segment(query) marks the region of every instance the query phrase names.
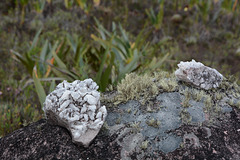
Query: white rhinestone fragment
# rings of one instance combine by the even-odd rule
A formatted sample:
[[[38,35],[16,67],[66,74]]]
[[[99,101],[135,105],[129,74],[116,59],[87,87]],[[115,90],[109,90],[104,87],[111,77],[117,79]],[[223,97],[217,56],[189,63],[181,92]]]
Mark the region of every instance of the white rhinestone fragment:
[[[87,147],[90,143],[95,137],[97,135],[105,120],[107,113],[106,107],[100,105],[100,94],[97,90],[99,86],[91,79],[87,79],[83,81],[77,80],[71,83],[64,81],[56,86],[56,89],[47,96],[44,105],[43,109],[45,113],[45,115],[49,122],[58,125],[62,126],[66,128],[70,131],[72,137],[72,141],[77,144]]]
[[[206,66],[199,62],[197,62],[194,60],[190,61],[192,62],[180,62],[178,65],[179,68],[175,71],[175,76],[176,76],[178,80],[187,82],[203,89],[208,90],[213,88],[217,88],[221,83],[223,79],[223,76],[217,70]]]

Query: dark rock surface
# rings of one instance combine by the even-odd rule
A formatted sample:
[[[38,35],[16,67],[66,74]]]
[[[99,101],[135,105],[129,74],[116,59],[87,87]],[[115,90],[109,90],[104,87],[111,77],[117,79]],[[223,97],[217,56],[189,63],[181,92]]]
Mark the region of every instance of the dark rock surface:
[[[53,126],[48,124],[45,120],[41,119],[41,120],[21,129],[18,130],[0,139],[0,160],[11,159],[27,159],[31,160],[36,159],[40,160],[47,159],[94,159],[120,159],[119,154],[119,146],[115,143],[111,143],[115,139],[114,135],[110,137],[99,134],[92,143],[90,147],[86,149],[82,147],[77,146],[72,142],[70,134],[66,129],[59,126]]]
[[[108,114],[105,124],[88,148],[86,148],[73,144],[69,133],[65,128],[51,125],[42,119],[28,126],[18,130],[0,139],[0,159],[84,159],[101,159],[121,159],[125,160],[138,159],[178,159],[183,160],[187,159],[212,160],[240,160],[240,111],[238,107],[240,99],[239,91],[233,90],[225,90],[206,92],[189,87],[184,87],[172,92],[164,92],[159,94],[143,104],[136,100],[130,100],[115,106],[112,101],[103,101],[108,109]]]
[[[184,138],[184,140],[181,147],[172,152],[167,153],[161,152],[151,152],[151,147],[140,150],[136,150],[134,145],[138,143],[133,141],[138,139],[142,139],[139,133],[135,133],[129,128],[123,125],[116,125],[110,129],[112,131],[101,130],[100,132],[88,148],[85,148],[74,145],[71,141],[71,137],[67,130],[61,127],[50,125],[43,119],[28,126],[18,130],[0,139],[0,160],[9,159],[140,159],[162,159],[205,159],[210,160],[229,159],[236,160],[240,159],[240,111],[234,108],[230,113],[226,114],[224,118],[219,118],[220,125],[207,126],[207,125],[198,126],[192,125],[183,125],[178,128],[170,131],[173,133]],[[121,157],[121,151],[126,153],[124,158]]]

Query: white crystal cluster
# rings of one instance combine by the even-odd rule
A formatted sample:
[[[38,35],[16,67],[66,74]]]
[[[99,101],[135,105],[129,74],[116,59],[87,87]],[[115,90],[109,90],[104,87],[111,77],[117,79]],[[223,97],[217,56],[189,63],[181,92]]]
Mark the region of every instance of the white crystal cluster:
[[[98,87],[96,83],[91,79],[87,79],[83,81],[77,80],[71,83],[64,81],[58,85],[55,90],[48,95],[45,100],[43,109],[47,118],[51,123],[62,126],[68,129],[71,133],[73,142],[87,147],[94,138],[95,138],[104,122],[107,115],[107,111],[105,106],[100,106],[100,93],[97,91]]]
[[[193,60],[189,62],[181,62],[178,64],[179,70],[178,68],[175,72],[177,79],[190,83],[198,87],[208,90],[212,88],[217,88],[222,81],[223,80],[223,76],[216,70],[209,67],[205,66],[201,63],[194,60]]]

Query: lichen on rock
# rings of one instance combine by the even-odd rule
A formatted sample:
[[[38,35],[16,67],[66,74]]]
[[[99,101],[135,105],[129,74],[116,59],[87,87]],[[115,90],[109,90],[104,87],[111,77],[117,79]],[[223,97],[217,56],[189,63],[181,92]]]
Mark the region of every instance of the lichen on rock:
[[[181,83],[176,81],[176,76],[162,72],[143,75],[130,74],[118,85],[117,90],[110,92],[111,96],[104,97],[105,92],[101,95],[105,98],[110,97],[109,100],[105,99],[100,103],[105,103],[109,110],[103,128],[88,148],[78,147],[69,142],[69,135],[64,128],[47,124],[44,119],[40,124],[36,123],[35,127],[29,126],[24,129],[24,136],[22,129],[6,137],[0,138],[0,159],[2,159],[7,153],[11,160],[13,154],[18,159],[29,157],[28,159],[49,159],[49,154],[60,159],[79,159],[192,159],[197,157],[217,159],[239,159],[239,120],[240,114],[238,106],[240,106],[240,86],[235,82],[231,82],[226,76],[217,89],[205,90]],[[70,84],[65,81],[57,86],[57,91],[51,93],[50,101],[55,107],[51,110],[46,106],[45,110],[49,110],[47,114],[49,121],[57,121],[57,117],[53,113],[63,111],[70,107],[71,103],[80,103],[79,107],[75,105],[77,112],[73,114],[84,114],[93,109],[99,110],[100,105],[92,105],[99,102],[98,95],[96,91],[97,87],[93,81],[89,80],[82,81],[77,81]],[[90,122],[91,116],[85,116],[76,123],[85,122],[85,118]],[[85,139],[89,138],[90,134],[86,133],[81,138]],[[104,116],[96,111],[96,118]],[[110,108],[116,101],[119,104]],[[75,121],[75,116],[69,118]],[[143,104],[143,99],[148,100]],[[234,148],[229,152],[229,147]],[[64,117],[69,115],[62,113]],[[30,134],[27,128],[31,128]],[[72,122],[66,121],[69,125]],[[28,155],[23,154],[24,150]],[[226,137],[222,139],[222,134]],[[21,153],[19,150],[19,145],[21,148]],[[28,146],[33,143],[32,147]]]
[[[97,91],[98,87],[96,83],[91,79],[87,79],[83,81],[77,80],[71,83],[64,81],[57,86],[55,90],[48,95],[45,100],[43,109],[45,113],[46,117],[50,123],[62,126],[68,129],[72,136],[72,141],[77,144],[85,146],[86,148],[95,137],[97,135],[105,120],[107,113],[106,107],[100,105],[100,93]]]
[[[139,99],[143,104],[153,96],[155,95],[156,96],[159,91],[158,87],[154,81],[154,79],[148,75],[146,74],[143,76],[138,75],[135,73],[129,73],[131,74],[127,74],[125,78],[121,80],[121,81],[117,86],[117,91],[118,91],[116,104],[126,101],[134,99]]]
[[[203,89],[208,90],[210,89],[219,87],[220,83],[222,82],[223,78],[222,74],[221,74],[215,69],[205,66],[201,63],[194,60],[190,61],[192,62],[180,62],[178,65],[179,69],[176,70],[175,73],[176,76],[179,80],[187,82],[192,84]]]
[[[129,100],[138,100],[143,104],[144,104],[151,99],[151,98],[156,97],[159,92],[173,92],[177,89],[178,85],[176,79],[173,74],[170,74],[166,72],[162,71],[161,72],[157,72],[149,73],[142,75],[138,75],[135,73],[131,73],[126,75],[124,79],[123,78],[119,84],[118,82],[117,89],[117,93],[115,99],[116,99],[114,103],[117,104],[124,102],[126,102]]]

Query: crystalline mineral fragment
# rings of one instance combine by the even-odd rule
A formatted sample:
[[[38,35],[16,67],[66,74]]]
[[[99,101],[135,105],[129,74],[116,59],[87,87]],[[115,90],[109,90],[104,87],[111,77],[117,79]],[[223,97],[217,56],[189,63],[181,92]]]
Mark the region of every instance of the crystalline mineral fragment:
[[[178,64],[179,70],[178,68],[175,72],[175,74],[178,80],[184,81],[192,84],[203,89],[208,90],[213,88],[217,88],[220,84],[222,82],[223,78],[222,74],[221,74],[216,70],[209,67],[205,66],[201,63],[194,60],[190,61],[192,62],[181,62]]]
[[[72,141],[77,144],[87,147],[90,143],[95,137],[98,133],[104,122],[107,115],[107,111],[105,106],[100,106],[100,93],[97,91],[98,87],[96,83],[91,79],[87,79],[83,81],[77,80],[71,83],[64,81],[58,85],[55,90],[48,95],[45,100],[43,109],[46,117],[50,123],[57,125],[63,126],[69,130],[72,136]]]

